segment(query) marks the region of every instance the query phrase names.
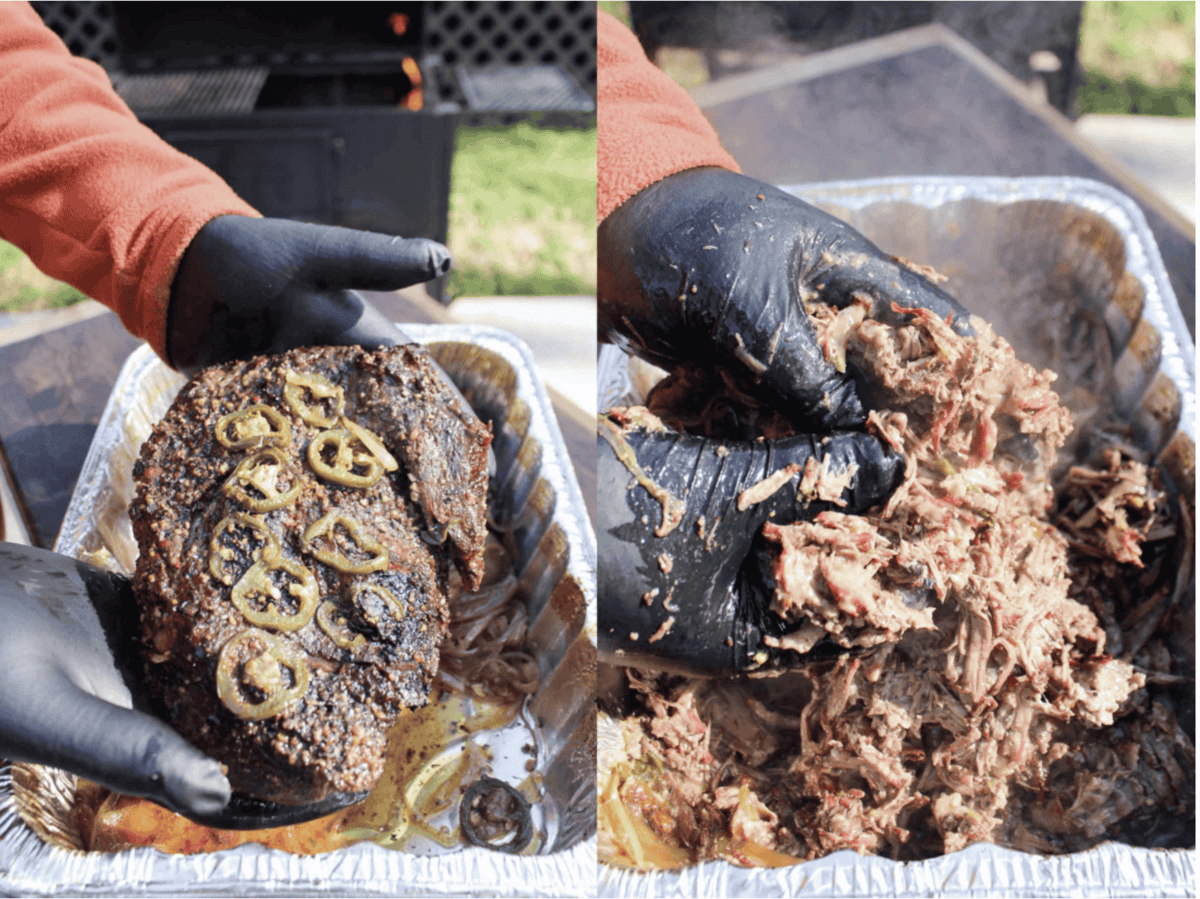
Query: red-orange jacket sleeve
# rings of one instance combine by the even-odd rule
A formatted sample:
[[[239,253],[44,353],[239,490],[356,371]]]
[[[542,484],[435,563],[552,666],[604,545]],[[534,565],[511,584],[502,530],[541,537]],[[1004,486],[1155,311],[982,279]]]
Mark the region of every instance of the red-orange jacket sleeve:
[[[597,106],[598,138],[598,178],[597,213],[599,222],[635,193],[675,172],[701,166],[718,166],[740,173],[737,163],[720,145],[717,135],[688,93],[648,60],[635,35],[611,16],[602,12],[598,18],[598,85]]]
[[[73,55],[27,3],[0,2],[0,237],[20,247],[43,272],[67,282],[116,311],[127,329],[164,355],[169,290],[183,252],[203,223],[220,214],[259,215],[218,176],[199,162],[175,150],[139,122],[114,91],[102,67]]]

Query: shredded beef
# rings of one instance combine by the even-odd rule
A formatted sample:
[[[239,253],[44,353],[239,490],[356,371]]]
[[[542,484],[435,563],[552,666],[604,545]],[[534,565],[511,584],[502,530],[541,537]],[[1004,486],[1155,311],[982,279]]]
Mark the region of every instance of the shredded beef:
[[[1193,741],[1177,718],[1176,686],[1190,687],[1190,674],[1168,635],[1178,623],[1180,594],[1191,578],[1191,531],[1185,504],[1173,508],[1152,467],[1110,446],[1087,464],[1065,465],[1055,486],[1056,455],[1071,433],[1071,418],[1051,386],[1056,376],[1019,362],[1006,342],[989,331],[965,338],[924,309],[894,309],[886,322],[871,318],[865,303],[838,310],[815,303],[808,307],[828,359],[870,386],[868,428],[907,459],[905,479],[884,507],[857,517],[827,510],[811,521],[763,527],[775,589],[771,610],[795,628],[769,645],[802,653],[826,637],[846,648],[846,655],[767,676],[698,680],[628,674],[644,711],[625,720],[632,770],[644,772],[651,757],[662,776],[630,776],[657,798],[658,816],[646,819],[661,839],[687,848],[691,862],[716,856],[743,863],[767,863],[736,850],[741,839],[802,861],[847,848],[903,860],[931,857],[983,841],[1037,853],[1075,852],[1111,838],[1155,846],[1188,845],[1195,795]],[[708,396],[704,410],[674,416],[662,402],[678,391],[671,383],[655,390],[659,417],[720,434],[712,418],[779,422],[761,409],[738,413],[737,395]],[[679,836],[701,818],[718,830],[705,841]]]

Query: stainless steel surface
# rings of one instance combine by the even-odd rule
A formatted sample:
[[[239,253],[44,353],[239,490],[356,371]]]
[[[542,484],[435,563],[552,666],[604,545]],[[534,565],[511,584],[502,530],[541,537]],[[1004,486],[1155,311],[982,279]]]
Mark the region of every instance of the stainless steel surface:
[[[1131,424],[1139,446],[1153,454],[1186,494],[1195,490],[1195,350],[1146,222],[1132,201],[1103,184],[1077,179],[911,178],[794,186],[784,188],[848,221],[886,251],[935,268],[950,278],[944,287],[970,309],[991,321],[1027,362],[1051,367],[1033,335],[1053,317],[1062,315],[1069,297],[1081,297],[1102,321],[1111,343],[1111,381],[1055,384],[1079,423],[1110,407]],[[1196,850],[1148,850],[1110,842],[1083,853],[1046,858],[979,844],[950,856],[905,864],[845,851],[786,869],[746,869],[711,861],[679,872],[638,873],[600,866],[601,896],[881,896],[1195,896]],[[599,408],[605,409],[636,393],[627,358],[613,347],[603,347],[598,364]],[[598,742],[598,782],[604,786],[608,754],[619,745],[616,722],[601,714]]]
[[[498,467],[493,514],[512,525],[521,551],[516,572],[530,605],[531,637],[543,674],[543,687],[527,706],[525,719],[533,722],[543,796],[535,812],[544,832],[536,855],[512,856],[473,847],[441,855],[416,855],[364,842],[326,855],[299,856],[254,845],[198,856],[167,855],[147,848],[108,854],[78,851],[66,811],[74,779],[55,771],[40,779],[34,803],[37,834],[18,813],[12,767],[0,767],[0,895],[398,895],[592,895],[595,889],[595,729],[593,681],[595,652],[595,537],[549,401],[527,347],[505,332],[483,327],[405,325],[409,335],[426,346],[484,418],[493,420]],[[129,572],[137,559],[127,511],[133,490],[131,468],[140,446],[183,382],[144,347],[131,355],[115,385],[62,525],[56,550]]]

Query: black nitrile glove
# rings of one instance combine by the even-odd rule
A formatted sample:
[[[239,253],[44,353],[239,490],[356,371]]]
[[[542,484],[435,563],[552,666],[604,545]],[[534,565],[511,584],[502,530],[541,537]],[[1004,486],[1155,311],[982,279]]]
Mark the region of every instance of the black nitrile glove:
[[[903,461],[866,433],[840,433],[824,437],[798,436],[775,441],[719,442],[665,430],[622,428],[608,416],[598,421],[598,512],[600,560],[598,579],[599,645],[603,658],[615,664],[709,673],[754,668],[776,654],[760,641],[764,634],[779,636],[787,631],[782,621],[770,615],[762,581],[747,562],[760,529],[768,519],[782,524],[807,519],[828,508],[856,514],[881,501],[896,487],[903,473]],[[858,472],[840,496],[845,506],[797,495],[807,460],[821,462],[828,456],[832,475],[856,464]],[[753,504],[738,502],[744,492],[775,472],[789,472],[776,490]]]
[[[663,368],[721,369],[734,374],[740,388],[812,435],[771,442],[722,442],[655,430],[632,430],[610,445],[616,426],[601,420],[598,448],[600,649],[611,662],[694,671],[744,670],[788,654],[768,650],[761,637],[785,634],[785,624],[769,612],[769,588],[751,556],[757,535],[768,517],[781,524],[810,518],[828,507],[855,514],[886,498],[902,477],[903,461],[867,433],[845,431],[863,425],[869,386],[827,361],[803,303],[816,298],[839,308],[865,295],[876,318],[897,320],[891,306],[930,308],[962,333],[972,332],[967,311],[933,283],[878,248],[845,223],[772,186],[716,167],[677,172],[640,192],[608,216],[598,229],[598,325],[600,337]],[[857,465],[839,507],[796,496],[803,463],[830,454],[832,472]],[[739,509],[738,497],[748,487],[794,463],[797,471],[766,501]],[[680,524],[661,534],[660,488],[675,498]],[[640,467],[641,480],[634,480],[629,467]]]
[[[0,728],[0,757],[65,769],[124,794],[147,797],[178,813],[203,818],[220,814],[230,800],[230,786],[218,763],[193,747],[162,721],[134,708],[141,654],[136,606],[127,580],[52,552],[0,542]]]
[[[444,246],[428,239],[404,239],[370,232],[277,219],[227,215],[212,219],[201,228],[185,252],[173,283],[168,324],[167,352],[169,364],[188,375],[208,365],[311,345],[361,345],[370,349],[410,341],[356,290],[391,291],[432,279],[449,271],[450,255]]]
[[[724,367],[744,375],[749,387],[805,428],[819,433],[861,424],[865,415],[854,381],[826,361],[803,305],[805,297],[817,297],[840,308],[859,294],[871,297],[875,317],[891,317],[891,304],[926,307],[944,318],[950,314],[959,333],[969,333],[968,314],[949,294],[879,249],[847,224],[777,188],[719,168],[698,168],[671,175],[631,197],[603,221],[598,230],[598,324],[600,337],[666,370],[681,362]]]
[[[63,769],[127,795],[144,797],[204,825],[227,829],[257,829],[296,824],[321,817],[365,798],[365,794],[336,794],[310,805],[286,806],[233,792],[220,764],[199,751],[160,718],[165,711],[156,707],[145,686],[138,607],[128,579],[50,551],[0,542],[0,757]]]

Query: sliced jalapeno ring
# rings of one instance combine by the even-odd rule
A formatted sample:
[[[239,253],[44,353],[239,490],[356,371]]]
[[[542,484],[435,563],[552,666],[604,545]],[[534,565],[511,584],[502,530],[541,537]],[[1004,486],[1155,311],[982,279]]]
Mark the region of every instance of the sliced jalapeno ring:
[[[308,461],[317,474],[326,480],[345,486],[365,489],[376,483],[383,475],[384,465],[374,456],[366,453],[354,452],[351,446],[352,433],[344,429],[336,429],[322,432],[312,439],[308,448]],[[332,465],[325,461],[324,452],[331,444],[334,448]],[[356,468],[365,469],[365,472],[355,472]]]
[[[386,448],[379,437],[370,430],[348,418],[343,415],[342,422],[343,426],[360,441],[363,445],[382,465],[385,470],[390,472],[395,471],[399,468],[399,463]]]
[[[291,426],[289,420],[277,410],[267,405],[257,404],[228,414],[219,419],[214,429],[216,440],[227,448],[237,450],[266,445],[288,446],[291,441]]]
[[[216,675],[218,697],[229,710],[242,719],[257,720],[273,717],[284,711],[304,695],[309,685],[309,670],[306,662],[296,649],[279,637],[254,628],[246,628],[227,641],[219,654]],[[262,650],[239,664],[242,646],[257,642]],[[264,694],[265,698],[258,703],[248,699],[239,682]],[[283,669],[291,672],[291,686],[286,686]]]
[[[333,601],[325,600],[317,607],[316,618],[317,624],[326,635],[340,648],[355,652],[365,646],[367,642],[365,636],[355,632],[349,628],[347,618],[343,615]]]
[[[231,594],[232,603],[252,625],[290,632],[298,630],[312,620],[319,602],[319,591],[315,576],[304,565],[281,558],[269,562],[262,560],[256,562],[235,585]],[[295,583],[289,585],[288,591],[298,602],[298,610],[293,614],[282,614],[275,603],[282,599],[282,594],[271,578],[271,572],[281,570],[295,579]],[[255,609],[249,600],[256,594],[268,597],[265,610]]]
[[[289,369],[285,373],[284,398],[295,413],[305,422],[316,427],[333,428],[344,411],[345,398],[343,389],[317,374],[297,372]],[[328,415],[325,413],[320,400],[333,400],[333,413]],[[317,402],[311,404],[307,402],[304,395],[306,389]]]
[[[231,586],[236,578],[225,566],[232,559],[234,554],[232,549],[220,545],[220,539],[227,530],[232,531],[237,525],[249,528],[255,536],[264,541],[263,547],[250,551],[251,559],[271,561],[279,558],[281,546],[277,535],[269,529],[263,520],[245,513],[238,512],[221,520],[214,529],[210,544],[209,570],[213,577],[220,582]]]
[[[389,564],[389,552],[383,544],[364,532],[362,523],[336,512],[330,512],[309,526],[302,536],[302,545],[319,560],[342,572],[350,574],[365,574],[386,569]],[[348,532],[356,550],[369,556],[364,561],[354,561],[339,550],[334,532],[339,525]],[[312,546],[314,539],[328,534],[333,550],[322,549]]]
[[[380,585],[367,582],[358,582],[352,590],[352,597],[356,606],[362,613],[364,618],[372,625],[378,626],[380,622],[379,616],[372,611],[362,600],[363,594],[375,594],[393,606],[393,615],[398,621],[407,614],[406,606],[388,589]]]
[[[233,499],[252,512],[266,512],[276,510],[293,502],[299,494],[302,486],[300,479],[293,476],[294,486],[280,493],[276,485],[281,472],[289,469],[287,455],[277,447],[267,446],[241,461],[227,480],[222,489],[223,494]],[[249,492],[248,487],[253,488],[260,496]]]

